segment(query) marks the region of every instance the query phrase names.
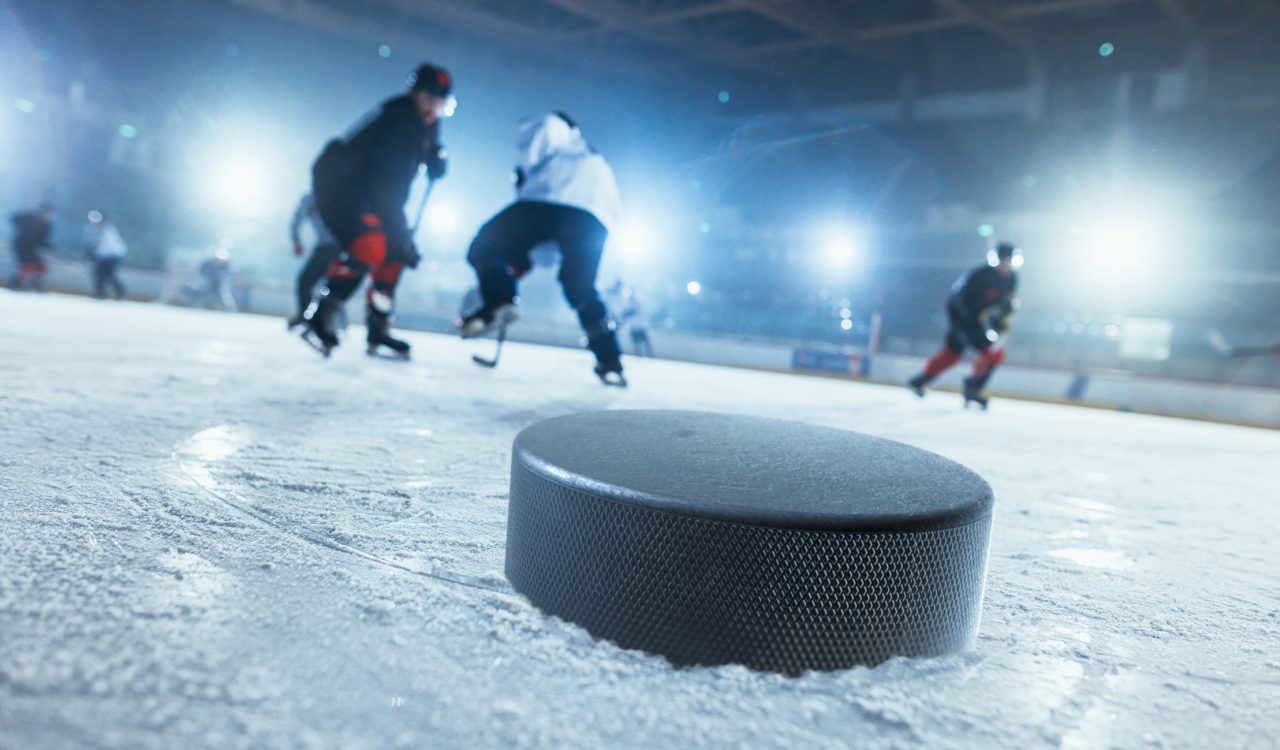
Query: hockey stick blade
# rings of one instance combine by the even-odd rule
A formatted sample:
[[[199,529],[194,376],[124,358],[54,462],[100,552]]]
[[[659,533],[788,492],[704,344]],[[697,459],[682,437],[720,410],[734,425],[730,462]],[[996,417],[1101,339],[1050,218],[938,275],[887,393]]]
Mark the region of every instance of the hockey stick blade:
[[[477,355],[472,355],[472,360],[475,364],[492,369],[497,367],[506,335],[506,324],[502,324],[498,329],[496,341],[497,343],[493,359],[487,359]]]
[[[1218,329],[1209,329],[1206,333],[1206,338],[1212,349],[1221,356],[1233,356],[1234,349],[1224,335]]]
[[[1266,346],[1251,346],[1245,347],[1232,345],[1221,332],[1216,329],[1211,329],[1205,334],[1210,345],[1219,356],[1230,358],[1242,358],[1272,355],[1280,356],[1280,345]]]

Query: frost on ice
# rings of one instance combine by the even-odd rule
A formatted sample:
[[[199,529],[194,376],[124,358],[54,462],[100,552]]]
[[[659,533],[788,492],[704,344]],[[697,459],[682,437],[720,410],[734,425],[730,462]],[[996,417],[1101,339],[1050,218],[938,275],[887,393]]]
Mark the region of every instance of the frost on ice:
[[[476,368],[467,345],[442,336],[413,335],[416,363],[387,362],[340,349],[327,363],[285,335],[275,319],[0,293],[0,747],[602,747],[1263,747],[1280,734],[1280,587],[1272,544],[1280,518],[1271,466],[1280,449],[1277,432],[1010,401],[970,414],[946,398],[918,401],[903,389],[655,361],[632,361],[630,391],[600,388],[583,352],[513,345],[496,371]],[[996,489],[997,507],[981,635],[971,653],[791,679],[735,667],[675,670],[658,658],[595,641],[578,628],[540,614],[507,588],[502,573],[508,456],[515,432],[535,420],[575,411],[656,407],[709,409],[803,420],[902,440],[960,461],[984,475]]]

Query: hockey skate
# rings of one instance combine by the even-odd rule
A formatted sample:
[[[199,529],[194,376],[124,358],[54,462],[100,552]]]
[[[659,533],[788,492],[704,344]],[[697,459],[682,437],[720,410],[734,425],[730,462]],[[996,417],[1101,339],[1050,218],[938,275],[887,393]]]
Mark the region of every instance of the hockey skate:
[[[300,338],[319,353],[327,359],[331,356],[332,349],[336,347],[338,343],[336,338],[325,338],[324,334],[309,326],[300,333]]]
[[[623,374],[622,369],[622,364],[618,361],[606,363],[598,363],[594,368],[594,372],[604,385],[614,387],[624,388],[628,387],[628,383]]]
[[[324,297],[314,304],[303,321],[304,328],[300,336],[303,341],[327,358],[331,355],[331,351],[338,346],[339,340],[333,327],[335,307],[341,304],[328,297]]]
[[[504,327],[516,321],[519,316],[515,303],[506,303],[493,308],[483,308],[462,318],[458,324],[459,336],[464,339],[478,338]]]
[[[963,388],[964,408],[968,410],[970,403],[974,403],[982,410],[987,411],[989,400],[983,391],[983,383],[976,381],[970,377],[966,377],[963,382]]]
[[[368,356],[381,357],[402,361],[410,360],[410,344],[389,334],[390,319],[389,314],[378,310],[371,305],[367,310],[367,347],[366,352]],[[384,352],[383,347],[391,351]]]
[[[377,341],[370,340],[367,344],[367,355],[373,357],[379,357],[401,361],[410,361],[410,345],[405,341],[388,336]],[[384,351],[379,347],[384,347],[391,351]]]
[[[922,398],[926,395],[925,386],[930,380],[923,374],[919,374],[906,381],[906,387],[918,397]]]

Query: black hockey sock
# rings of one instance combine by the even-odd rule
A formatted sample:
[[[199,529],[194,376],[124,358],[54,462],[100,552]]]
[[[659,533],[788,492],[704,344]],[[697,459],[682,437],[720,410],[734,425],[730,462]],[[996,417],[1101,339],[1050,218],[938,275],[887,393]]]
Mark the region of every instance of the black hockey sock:
[[[965,378],[964,383],[966,389],[970,389],[975,392],[980,392],[985,389],[993,374],[996,368],[993,366],[980,375],[976,374]]]
[[[390,315],[377,309],[372,305],[367,305],[366,310],[367,342],[371,344],[378,344],[385,345],[398,350],[407,350],[408,346],[405,342],[390,335]]]
[[[358,288],[363,276],[362,272],[354,276],[346,276],[328,279],[326,288],[322,295],[326,298],[334,300],[339,303],[345,302],[354,292]]]
[[[597,361],[611,371],[620,372],[622,368],[620,360],[621,352],[612,321],[603,318],[594,325],[586,329],[588,340],[588,347],[596,357]]]

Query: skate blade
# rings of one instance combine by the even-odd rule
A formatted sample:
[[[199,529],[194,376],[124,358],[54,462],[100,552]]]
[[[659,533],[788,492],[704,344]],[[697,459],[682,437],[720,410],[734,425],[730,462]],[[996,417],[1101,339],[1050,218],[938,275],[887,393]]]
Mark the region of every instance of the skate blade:
[[[300,335],[300,339],[309,346],[326,358],[329,358],[331,354],[331,348],[326,346],[314,336],[314,334],[310,329],[303,331]]]
[[[409,350],[403,351],[392,350],[390,351],[384,351],[377,345],[372,345],[367,348],[366,353],[369,357],[384,359],[394,361],[408,362],[411,359]]]
[[[601,373],[597,375],[604,386],[623,388],[627,388],[629,384],[625,377],[619,373]]]

